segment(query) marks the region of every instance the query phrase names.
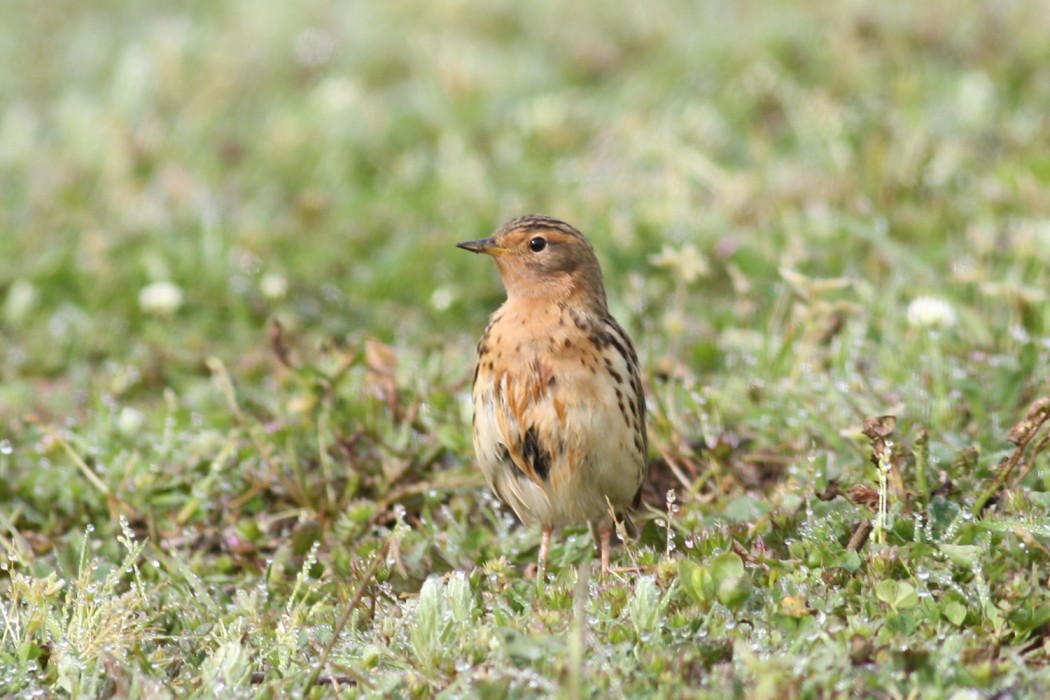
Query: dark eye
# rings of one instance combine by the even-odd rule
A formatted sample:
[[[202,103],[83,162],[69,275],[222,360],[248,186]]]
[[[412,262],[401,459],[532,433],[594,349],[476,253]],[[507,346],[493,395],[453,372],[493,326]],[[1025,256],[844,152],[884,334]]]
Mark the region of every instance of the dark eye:
[[[547,240],[542,237],[538,236],[531,239],[528,244],[531,251],[535,252],[539,252],[545,249],[547,245]]]

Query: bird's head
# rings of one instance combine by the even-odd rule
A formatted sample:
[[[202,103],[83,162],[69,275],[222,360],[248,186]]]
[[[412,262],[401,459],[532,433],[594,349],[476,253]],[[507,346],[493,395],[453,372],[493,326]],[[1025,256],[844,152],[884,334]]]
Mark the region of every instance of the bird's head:
[[[527,215],[508,221],[488,238],[456,244],[460,248],[489,255],[495,260],[501,279],[511,300],[533,300],[551,303],[563,303],[603,312],[607,309],[601,270],[593,248],[579,231],[565,222],[545,216]]]

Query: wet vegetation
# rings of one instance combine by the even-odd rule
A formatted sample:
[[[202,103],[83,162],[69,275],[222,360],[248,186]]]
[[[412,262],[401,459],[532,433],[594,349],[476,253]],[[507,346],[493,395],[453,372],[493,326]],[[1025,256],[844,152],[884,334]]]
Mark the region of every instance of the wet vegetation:
[[[1050,566],[1050,155],[1050,10],[1045,3],[610,2],[160,3],[53,1],[0,8],[0,364],[0,695],[44,697],[465,696],[493,697],[1037,697],[1050,692]],[[526,577],[540,539],[488,496],[471,456],[469,386],[475,342],[502,293],[494,271],[452,247],[526,211],[560,216],[588,234],[604,264],[612,311],[637,341],[648,396],[651,470],[639,539],[616,548],[614,576],[601,581],[585,527],[556,536],[545,582]]]

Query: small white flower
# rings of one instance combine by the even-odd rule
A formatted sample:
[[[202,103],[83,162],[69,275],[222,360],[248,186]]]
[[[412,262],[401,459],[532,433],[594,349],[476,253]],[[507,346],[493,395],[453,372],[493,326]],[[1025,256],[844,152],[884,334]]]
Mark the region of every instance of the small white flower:
[[[124,407],[121,411],[117,418],[116,425],[120,433],[126,436],[132,436],[138,433],[145,423],[145,415],[140,411],[131,407]]]
[[[10,323],[17,324],[28,318],[35,308],[39,300],[39,294],[35,286],[29,281],[22,279],[17,279],[9,289],[3,307],[3,317]]]
[[[436,310],[443,311],[447,310],[452,304],[456,297],[454,290],[446,286],[436,288],[430,298],[430,303]]]
[[[261,279],[259,283],[260,290],[263,296],[271,300],[278,300],[282,299],[286,296],[288,289],[288,281],[283,275],[276,273],[267,273]]]
[[[146,312],[158,316],[170,316],[182,305],[183,297],[182,291],[178,285],[168,281],[159,281],[148,285],[140,290],[138,302],[141,309]]]
[[[956,314],[952,306],[946,301],[940,298],[924,296],[914,299],[909,305],[907,311],[907,320],[911,326],[922,328],[946,328],[954,325],[956,321]]]

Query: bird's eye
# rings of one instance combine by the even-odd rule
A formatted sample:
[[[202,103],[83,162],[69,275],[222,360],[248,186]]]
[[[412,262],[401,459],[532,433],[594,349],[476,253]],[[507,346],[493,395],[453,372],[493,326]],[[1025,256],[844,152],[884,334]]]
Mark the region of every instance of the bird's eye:
[[[535,252],[539,252],[544,250],[547,245],[547,240],[540,236],[538,236],[531,239],[528,244],[531,251]]]

